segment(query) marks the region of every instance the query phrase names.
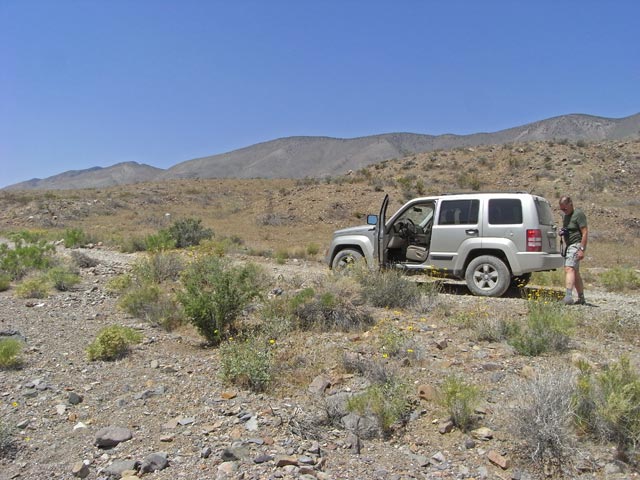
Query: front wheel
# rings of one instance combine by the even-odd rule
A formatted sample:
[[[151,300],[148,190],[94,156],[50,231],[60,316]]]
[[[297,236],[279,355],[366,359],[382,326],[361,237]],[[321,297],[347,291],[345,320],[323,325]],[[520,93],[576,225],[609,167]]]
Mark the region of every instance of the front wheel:
[[[332,269],[336,271],[342,271],[360,265],[364,260],[362,253],[357,250],[351,249],[343,249],[336,254],[333,259],[332,264]]]
[[[472,260],[469,264],[466,271],[465,278],[468,287],[474,295],[482,296],[499,297],[503,295],[509,287],[511,278],[509,270],[504,262],[496,257],[488,255],[483,255]]]

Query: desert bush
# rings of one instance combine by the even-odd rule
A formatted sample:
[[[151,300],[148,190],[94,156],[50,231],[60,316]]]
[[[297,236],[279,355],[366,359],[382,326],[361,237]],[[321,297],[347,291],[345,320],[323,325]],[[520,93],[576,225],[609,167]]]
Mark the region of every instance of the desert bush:
[[[175,248],[177,241],[169,231],[165,230],[161,230],[156,233],[148,235],[144,240],[145,246],[145,250],[152,252],[161,252]]]
[[[0,459],[7,458],[11,458],[16,451],[17,447],[15,437],[13,430],[9,425],[5,423],[4,419],[0,419]]]
[[[106,291],[113,293],[123,293],[133,285],[133,277],[129,274],[123,274],[112,278],[108,280],[105,286]]]
[[[184,267],[184,262],[181,256],[177,253],[157,251],[137,261],[133,266],[132,270],[134,275],[140,283],[150,282],[151,283],[160,284],[165,282],[178,280]]]
[[[351,352],[344,352],[342,358],[343,367],[346,373],[355,373],[364,377],[373,383],[384,384],[391,381],[393,374],[389,369],[386,361],[380,361],[379,359],[369,358],[359,354],[355,354]]]
[[[260,337],[252,337],[245,339],[233,339],[220,345],[221,377],[226,381],[241,388],[257,392],[262,392],[267,388],[271,380],[273,364],[272,348],[269,342]]]
[[[248,303],[260,295],[260,272],[257,266],[253,264],[246,264],[242,266],[232,266],[222,258],[206,256],[195,259],[184,271],[182,275],[182,290],[178,293],[178,298],[184,309],[187,318],[210,343],[216,345],[236,330],[235,320]]]
[[[420,289],[416,282],[409,280],[400,272],[393,270],[385,270],[387,271],[366,272],[358,277],[362,287],[362,297],[368,303],[376,307],[389,308],[409,308],[413,307],[420,301],[421,295]]]
[[[615,291],[619,292],[629,290],[640,289],[640,276],[637,271],[631,268],[617,266],[600,274],[600,281],[608,291]]]
[[[447,377],[439,389],[438,400],[441,405],[445,408],[451,419],[454,425],[463,431],[467,431],[474,426],[476,421],[475,410],[479,402],[480,389],[476,386],[468,383],[456,376],[451,375]]]
[[[9,289],[11,282],[11,277],[10,275],[6,273],[0,272],[0,291],[5,291]]]
[[[375,326],[376,338],[379,349],[384,358],[391,357],[400,357],[412,359],[418,358],[421,351],[420,345],[414,340],[412,332],[414,327],[410,325],[403,329],[399,325],[395,325],[388,321],[383,320]]]
[[[66,248],[75,248],[80,247],[86,244],[87,238],[86,234],[82,229],[78,228],[69,228],[64,231],[63,236],[63,243]]]
[[[18,367],[22,362],[20,356],[23,346],[22,342],[13,338],[0,339],[0,368],[5,369]]]
[[[71,257],[75,265],[80,268],[89,268],[97,266],[99,263],[99,261],[91,257],[80,251],[75,250],[71,252]]]
[[[197,246],[203,240],[213,238],[213,229],[205,228],[201,225],[201,219],[187,218],[175,222],[169,229],[168,231],[170,235],[175,241],[176,248],[185,248],[191,246]]]
[[[3,243],[0,244],[0,271],[10,275],[12,279],[20,279],[31,270],[43,270],[49,267],[52,262],[52,254],[54,250],[54,246],[50,244],[39,235],[27,231],[7,235],[14,243],[13,249]]]
[[[297,326],[303,330],[309,330],[318,329],[322,331],[346,331],[361,330],[367,326],[372,325],[374,320],[369,312],[355,305],[345,296],[340,296],[330,292],[321,292],[317,293],[312,289],[308,288],[297,294],[291,301],[293,314],[297,321]]]
[[[75,272],[64,266],[56,266],[47,271],[47,276],[52,285],[59,291],[66,291],[81,282],[80,276]]]
[[[125,292],[119,301],[119,307],[131,315],[157,325],[161,326],[166,330],[170,331],[182,324],[184,320],[184,316],[178,305],[171,296],[162,290],[158,285],[148,283],[144,283],[139,285],[129,287]]]
[[[578,411],[578,424],[582,427],[603,439],[615,442],[619,458],[627,458],[628,454],[637,453],[637,446],[640,441],[640,375],[632,367],[628,357],[622,356],[618,362],[611,365],[598,374],[594,374],[590,370],[583,368],[575,403],[581,407]]]
[[[409,389],[405,383],[396,378],[394,378],[384,383],[375,383],[370,386],[363,392],[350,397],[347,403],[347,410],[362,416],[373,416],[377,421],[381,432],[386,438],[392,433],[393,425],[399,422],[403,423],[407,421],[411,408],[411,404],[408,397]]]
[[[123,253],[132,253],[146,251],[147,247],[146,237],[136,236],[124,238],[118,241],[119,250]]]
[[[320,250],[320,246],[315,243],[311,243],[307,245],[306,249],[306,253],[310,256],[314,256],[318,254]]]
[[[38,299],[45,298],[49,293],[51,285],[49,280],[46,275],[39,275],[24,279],[16,288],[15,292],[18,297],[23,298],[33,298]]]
[[[518,394],[511,414],[515,431],[526,444],[526,448],[532,460],[536,462],[543,462],[560,467],[568,460],[570,454],[574,452],[575,438],[573,427],[575,407],[574,395],[576,391],[575,377],[569,370],[547,372],[540,375],[532,380],[519,382],[514,389]]]
[[[88,346],[87,350],[88,360],[93,361],[99,360],[108,361],[115,360],[124,356],[129,352],[131,345],[139,343],[142,339],[142,334],[131,328],[118,325],[113,325],[104,328],[99,332],[95,340]]]
[[[512,345],[518,353],[528,356],[536,356],[546,352],[564,352],[568,347],[571,332],[575,325],[573,315],[558,302],[538,301],[532,300],[528,302],[529,310],[526,323],[523,329],[514,323],[508,343]]]

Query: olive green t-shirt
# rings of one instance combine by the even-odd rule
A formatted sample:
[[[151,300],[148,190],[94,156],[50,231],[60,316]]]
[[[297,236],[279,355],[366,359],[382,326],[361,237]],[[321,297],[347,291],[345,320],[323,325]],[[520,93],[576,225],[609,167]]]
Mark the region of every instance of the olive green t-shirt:
[[[582,234],[580,229],[587,226],[587,221],[586,216],[581,209],[575,208],[571,215],[564,215],[563,220],[563,227],[567,229],[569,233],[568,246],[576,243],[581,243],[582,238]]]

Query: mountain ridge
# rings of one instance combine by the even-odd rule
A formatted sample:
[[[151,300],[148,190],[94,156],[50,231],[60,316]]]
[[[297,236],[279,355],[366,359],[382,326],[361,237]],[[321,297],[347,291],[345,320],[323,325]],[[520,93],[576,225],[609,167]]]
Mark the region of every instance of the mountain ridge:
[[[464,135],[450,134],[433,135],[404,132],[389,133],[350,138],[339,138],[324,136],[298,136],[284,137],[255,144],[225,153],[196,158],[180,162],[167,169],[163,169],[135,162],[125,162],[106,167],[94,167],[83,170],[72,170],[42,179],[33,179],[5,187],[6,190],[98,188],[151,181],[202,178],[290,178],[321,177],[339,175],[387,160],[430,151],[487,145],[553,140],[586,141],[592,142],[637,137],[640,133],[640,113],[617,119],[584,114],[572,114],[562,115],[490,133],[482,132]]]

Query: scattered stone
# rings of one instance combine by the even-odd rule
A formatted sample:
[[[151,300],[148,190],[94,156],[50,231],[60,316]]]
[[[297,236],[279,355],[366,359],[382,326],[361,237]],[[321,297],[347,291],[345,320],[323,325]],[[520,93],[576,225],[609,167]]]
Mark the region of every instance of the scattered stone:
[[[231,461],[227,461],[222,463],[218,466],[218,478],[222,479],[227,478],[235,474],[238,470],[238,466],[235,462]]]
[[[130,440],[133,436],[131,431],[125,428],[117,427],[104,427],[96,433],[96,437],[94,441],[94,445],[100,448],[108,448],[113,447],[122,442]]]
[[[107,476],[119,478],[123,476],[123,472],[130,471],[137,472],[140,462],[136,460],[120,460],[114,462],[106,468],[105,467],[104,472]]]
[[[355,454],[360,454],[361,452],[362,444],[361,440],[359,436],[353,433],[349,433],[346,439],[346,446],[352,450]]]
[[[435,462],[435,464],[441,464],[445,462],[447,460],[446,459],[443,453],[439,451],[440,452],[435,453],[431,458],[431,460]]]
[[[72,468],[71,472],[74,477],[81,478],[85,478],[89,475],[90,471],[89,466],[89,461],[82,461],[74,464]]]
[[[246,430],[251,431],[257,431],[258,429],[258,421],[256,416],[251,416],[246,422],[245,426]]]
[[[274,458],[271,456],[266,454],[262,454],[257,457],[256,456],[253,460],[254,463],[259,464],[266,463],[273,460]]]
[[[292,466],[298,466],[298,461],[295,457],[291,456],[281,455],[279,455],[275,457],[275,462],[277,467]]]
[[[70,405],[77,405],[83,402],[83,397],[80,395],[72,391],[73,392],[69,392],[67,400]]]
[[[183,426],[190,425],[194,423],[195,423],[195,418],[191,417],[185,417],[187,418],[182,418],[178,420],[178,424],[182,425]]]
[[[471,431],[470,433],[472,437],[478,440],[480,440],[487,441],[492,439],[493,437],[493,431],[490,429],[486,427],[481,427],[479,428]]]
[[[362,416],[354,413],[350,413],[342,418],[342,424],[347,431],[357,434],[360,438],[372,438],[378,436],[379,428],[377,420],[371,416]]]
[[[436,347],[440,350],[443,350],[447,348],[448,346],[448,341],[445,339],[441,339],[436,341],[435,342]]]
[[[150,473],[162,470],[166,468],[169,464],[167,453],[163,452],[157,452],[149,455],[144,459],[140,467],[140,473]]]
[[[490,450],[487,454],[487,458],[488,458],[490,462],[496,465],[505,471],[509,466],[509,460],[505,457],[494,450]]]
[[[169,442],[173,442],[175,438],[173,435],[169,434],[168,435],[164,435],[159,438],[160,442],[169,443]]]
[[[464,442],[463,443],[463,447],[468,450],[476,447],[476,441],[471,438],[465,438]]]
[[[200,456],[201,458],[205,459],[209,458],[212,452],[212,449],[208,446],[201,449]]]
[[[224,392],[220,395],[222,399],[227,400],[234,399],[237,395],[237,393],[233,392]]]
[[[155,369],[159,368],[160,364],[159,364],[158,360],[152,360],[150,363],[150,368]]]
[[[310,384],[308,388],[309,392],[314,394],[321,395],[325,393],[331,386],[331,382],[330,379],[323,375],[317,375]]]
[[[66,411],[66,405],[62,404],[59,404],[55,406],[56,412],[58,416],[64,415]]]
[[[431,385],[423,384],[418,387],[418,395],[420,399],[425,400],[430,402],[435,400],[437,396],[437,392],[436,388]]]
[[[440,434],[447,434],[454,430],[454,426],[455,426],[453,421],[449,419],[445,421],[440,424],[438,430]]]
[[[17,423],[16,426],[18,429],[22,430],[24,429],[29,425],[30,421],[28,418]]]

